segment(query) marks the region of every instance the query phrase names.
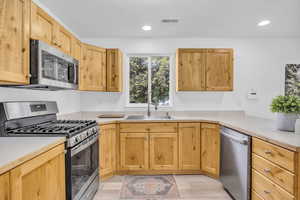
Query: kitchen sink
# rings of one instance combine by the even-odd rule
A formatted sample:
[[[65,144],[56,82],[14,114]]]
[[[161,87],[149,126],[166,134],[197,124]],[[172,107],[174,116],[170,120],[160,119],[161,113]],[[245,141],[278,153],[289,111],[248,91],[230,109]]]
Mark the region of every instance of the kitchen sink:
[[[149,117],[145,115],[128,115],[126,118],[126,120],[170,120],[173,118],[170,116],[166,116],[168,115],[162,116],[151,116]]]

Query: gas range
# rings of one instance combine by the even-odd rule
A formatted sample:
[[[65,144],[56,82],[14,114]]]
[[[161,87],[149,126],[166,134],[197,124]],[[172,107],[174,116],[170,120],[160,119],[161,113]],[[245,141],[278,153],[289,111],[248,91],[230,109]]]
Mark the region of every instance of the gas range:
[[[18,128],[6,129],[7,136],[62,136],[66,136],[67,140],[67,147],[72,147],[89,137],[95,134],[97,134],[98,130],[96,121],[86,120],[56,120],[37,124],[35,124]]]
[[[66,188],[66,200],[92,200],[94,195],[97,191],[99,184],[99,131],[96,121],[86,120],[58,120],[57,118],[58,108],[56,102],[39,102],[0,102],[0,136],[5,137],[51,137],[66,136]]]

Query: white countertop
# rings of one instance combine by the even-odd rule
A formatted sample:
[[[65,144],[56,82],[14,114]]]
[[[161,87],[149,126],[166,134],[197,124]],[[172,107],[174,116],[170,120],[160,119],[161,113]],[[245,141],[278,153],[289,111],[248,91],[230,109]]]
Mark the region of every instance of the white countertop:
[[[60,118],[72,119],[91,120],[95,120],[99,123],[105,123],[122,121],[123,122],[160,122],[162,121],[167,122],[171,122],[198,121],[206,121],[217,122],[225,126],[239,131],[243,133],[263,139],[270,142],[295,151],[300,151],[300,134],[296,134],[292,132],[285,132],[276,130],[276,124],[274,120],[256,117],[245,115],[245,112],[235,111],[224,111],[220,112],[216,111],[203,111],[195,112],[197,111],[185,112],[182,111],[178,112],[170,112],[171,117],[172,115],[172,120],[127,120],[124,118],[119,118],[101,119],[97,118],[98,115],[108,113],[118,113],[116,112],[83,112],[60,116]],[[137,113],[129,112],[125,114],[145,114],[145,112],[139,112]],[[162,113],[157,112],[160,116]]]
[[[65,141],[65,137],[0,137],[0,174],[1,174],[7,171],[40,154],[52,148],[57,145],[61,144]]]

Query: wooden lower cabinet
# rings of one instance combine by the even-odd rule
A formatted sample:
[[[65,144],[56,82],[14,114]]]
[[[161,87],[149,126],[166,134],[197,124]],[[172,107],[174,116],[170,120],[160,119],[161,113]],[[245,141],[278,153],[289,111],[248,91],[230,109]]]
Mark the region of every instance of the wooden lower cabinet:
[[[206,173],[215,177],[219,177],[220,171],[220,147],[221,143],[220,134],[220,130],[219,125],[215,124],[206,123],[202,123],[201,126],[201,170]]]
[[[200,135],[201,132],[200,127],[200,123],[179,123],[179,169],[182,170],[201,170],[200,159],[200,155],[201,151],[200,146]]]
[[[116,128],[116,124],[110,124],[106,125],[100,126],[100,133],[101,131],[100,140],[100,155],[99,163],[100,169],[100,177],[103,178],[113,174],[116,169],[116,134],[117,130]]]
[[[178,140],[177,133],[150,133],[150,166],[151,170],[177,170],[178,168]]]
[[[45,153],[17,167],[10,171],[10,180],[11,200],[63,200],[66,198],[65,183],[65,163],[64,144],[62,144]]]
[[[1,175],[0,176],[0,200],[10,200],[10,191],[9,176],[9,172]]]
[[[147,170],[149,167],[149,143],[148,139],[149,137],[148,133],[121,133],[120,136],[120,168],[122,170]]]

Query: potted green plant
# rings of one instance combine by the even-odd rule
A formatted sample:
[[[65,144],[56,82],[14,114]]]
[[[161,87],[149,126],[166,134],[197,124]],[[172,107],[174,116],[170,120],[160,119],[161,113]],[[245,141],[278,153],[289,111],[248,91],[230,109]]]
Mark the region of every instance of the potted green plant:
[[[273,99],[271,106],[271,111],[275,113],[277,113],[277,118],[276,122],[277,128],[278,130],[287,131],[294,131],[295,129],[295,124],[300,112],[300,98],[296,96],[278,96]]]

